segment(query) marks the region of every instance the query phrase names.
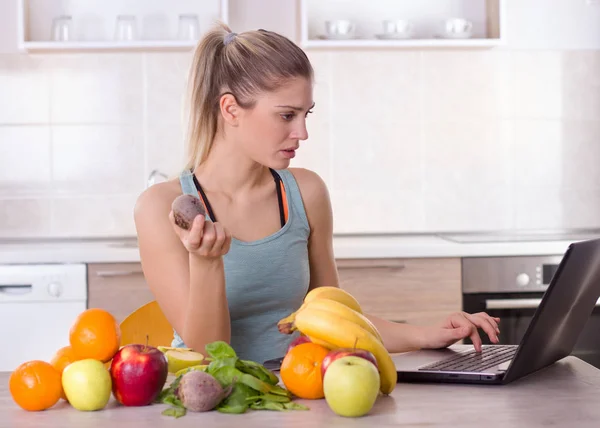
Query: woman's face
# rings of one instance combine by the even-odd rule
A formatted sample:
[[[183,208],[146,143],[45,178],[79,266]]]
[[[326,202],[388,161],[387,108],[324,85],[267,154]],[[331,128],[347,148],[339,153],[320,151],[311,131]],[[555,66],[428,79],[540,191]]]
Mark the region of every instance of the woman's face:
[[[304,78],[297,78],[291,80],[275,92],[261,94],[256,100],[255,107],[239,112],[239,124],[236,128],[236,139],[245,153],[253,160],[263,165],[276,169],[284,169],[288,167],[298,148],[300,141],[308,138],[306,123],[307,116],[314,105],[312,95],[312,85],[310,81]]]

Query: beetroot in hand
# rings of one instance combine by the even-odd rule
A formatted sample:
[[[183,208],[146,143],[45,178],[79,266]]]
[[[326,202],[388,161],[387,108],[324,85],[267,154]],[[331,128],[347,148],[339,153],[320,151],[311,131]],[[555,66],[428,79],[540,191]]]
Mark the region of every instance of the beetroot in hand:
[[[201,201],[192,195],[184,194],[177,197],[173,202],[171,207],[173,212],[175,223],[180,227],[186,230],[190,229],[196,216],[199,215],[205,216],[205,210]]]

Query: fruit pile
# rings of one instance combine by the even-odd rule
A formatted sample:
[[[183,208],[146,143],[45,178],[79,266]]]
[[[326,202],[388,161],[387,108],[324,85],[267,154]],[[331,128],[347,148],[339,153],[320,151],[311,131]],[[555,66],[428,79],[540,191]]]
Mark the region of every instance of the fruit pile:
[[[360,305],[352,295],[337,287],[318,287],[309,292],[298,310],[278,323],[278,327],[281,333],[288,334],[298,331],[302,334],[291,343],[281,365],[280,372],[283,383],[296,397],[308,399],[325,399],[332,411],[341,416],[356,417],[365,415],[371,410],[380,394],[387,395],[393,391],[397,382],[397,371],[377,329],[363,314]]]
[[[216,410],[225,413],[244,413],[247,409],[262,410],[304,410],[308,408],[292,401],[292,393],[278,385],[279,378],[259,363],[240,359],[227,343],[218,341],[206,345],[207,357],[188,348],[156,347],[140,344],[128,344],[121,347],[121,329],[113,315],[102,309],[93,308],[84,311],[74,320],[69,333],[69,345],[59,349],[49,362],[38,360],[29,361],[22,364],[13,371],[9,379],[9,391],[16,404],[27,411],[39,411],[51,408],[62,398],[76,409],[83,411],[97,411],[106,407],[112,394],[118,403],[125,406],[145,406],[154,403],[163,403],[172,406],[163,411],[163,415],[179,417],[185,415],[187,410],[198,412]],[[177,377],[165,388],[169,372]]]

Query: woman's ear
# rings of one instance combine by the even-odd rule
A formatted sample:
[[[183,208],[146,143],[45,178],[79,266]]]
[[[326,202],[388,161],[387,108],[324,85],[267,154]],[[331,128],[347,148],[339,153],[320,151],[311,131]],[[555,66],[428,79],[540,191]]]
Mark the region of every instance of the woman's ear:
[[[219,105],[221,114],[226,123],[232,126],[237,126],[239,121],[239,117],[240,107],[237,102],[233,94],[227,93],[221,96]]]

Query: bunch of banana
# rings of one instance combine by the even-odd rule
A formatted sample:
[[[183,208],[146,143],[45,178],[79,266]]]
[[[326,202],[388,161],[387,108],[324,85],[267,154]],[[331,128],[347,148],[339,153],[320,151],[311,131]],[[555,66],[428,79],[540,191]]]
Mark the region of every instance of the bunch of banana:
[[[363,315],[360,306],[354,297],[347,292],[337,287],[319,287],[308,293],[301,307],[295,312],[278,323],[279,331],[285,334],[289,334],[296,330],[307,336],[314,343],[324,346],[329,349],[346,348],[364,349],[371,352],[377,360],[381,382],[380,389],[383,394],[390,394],[395,387],[397,380],[397,371],[378,331],[368,318]]]

